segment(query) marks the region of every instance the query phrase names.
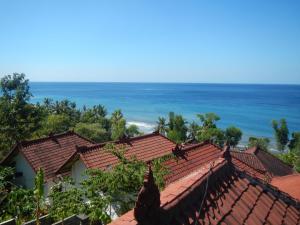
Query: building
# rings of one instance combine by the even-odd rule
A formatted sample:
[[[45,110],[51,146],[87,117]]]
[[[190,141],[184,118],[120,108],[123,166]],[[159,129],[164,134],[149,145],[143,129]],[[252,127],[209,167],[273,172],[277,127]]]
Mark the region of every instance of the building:
[[[83,137],[74,132],[70,131],[65,133],[54,135],[50,135],[46,137],[34,140],[21,142],[15,145],[11,151],[4,159],[1,163],[1,165],[12,166],[16,168],[16,183],[23,186],[27,188],[34,188],[34,179],[37,171],[41,168],[44,170],[45,176],[45,190],[47,194],[47,192],[52,183],[57,177],[56,170],[68,160],[77,150],[78,146],[88,146],[95,143]],[[62,175],[67,175],[70,173],[66,172],[66,173]]]
[[[35,140],[22,142],[17,144],[2,162],[3,165],[12,165],[16,167],[17,175],[17,183],[29,188],[34,187],[34,178],[37,170],[41,168],[45,171],[46,187],[46,192],[52,184],[58,177],[67,175],[72,177],[77,185],[85,178],[85,171],[88,169],[98,169],[105,170],[110,169],[118,163],[118,158],[109,152],[105,150],[106,143],[97,144],[71,131],[61,134],[53,135]],[[166,137],[156,132],[132,138],[126,138],[113,142],[108,142],[125,149],[125,157],[130,157],[134,156],[138,159],[147,162],[161,157],[165,157],[164,164],[169,172],[165,177],[165,181],[167,185],[176,181],[199,169],[207,163],[218,159],[222,150],[217,146],[209,142],[197,143],[181,145],[177,145]],[[228,151],[227,159],[231,161],[233,166],[237,169],[266,182],[271,182],[274,177],[293,174],[293,169],[272,155],[257,148],[252,148],[243,152],[235,151]],[[275,165],[269,162],[275,162]]]
[[[228,224],[226,225],[259,224],[280,224],[293,225],[300,224],[300,202],[296,199],[289,195],[280,191],[272,185],[268,184],[257,178],[237,169],[230,159],[228,152],[224,151],[219,158],[207,163],[197,170],[170,184],[160,193],[154,182],[151,166],[145,177],[143,186],[139,193],[134,209],[128,212],[111,223],[110,225],[169,225],[167,224],[177,225]],[[296,183],[299,188],[300,183]]]

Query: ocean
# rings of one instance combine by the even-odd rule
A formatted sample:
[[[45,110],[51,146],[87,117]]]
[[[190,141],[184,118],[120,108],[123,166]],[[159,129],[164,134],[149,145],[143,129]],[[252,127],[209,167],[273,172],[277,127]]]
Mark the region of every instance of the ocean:
[[[239,127],[243,132],[243,136],[242,143],[246,143],[249,136],[269,137],[274,142],[272,126],[271,123],[273,119],[286,118],[290,131],[300,131],[300,85],[266,85],[244,84],[209,84],[175,83],[69,83],[43,82],[31,82],[30,87],[33,95],[32,102],[40,102],[47,97],[56,100],[68,99],[76,102],[78,107],[89,106],[100,104],[104,105],[110,113],[117,109],[121,109],[129,124],[136,124],[145,132],[151,132],[154,128],[156,120],[160,116],[167,117],[169,111],[173,111],[178,114],[182,114],[187,121],[198,121],[196,115],[200,113],[214,112],[222,118],[217,125],[222,128],[232,125]]]

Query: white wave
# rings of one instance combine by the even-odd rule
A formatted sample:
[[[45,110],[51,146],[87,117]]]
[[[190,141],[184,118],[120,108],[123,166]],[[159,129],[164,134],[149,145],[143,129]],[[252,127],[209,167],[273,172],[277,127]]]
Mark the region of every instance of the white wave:
[[[148,123],[139,121],[128,121],[127,124],[127,126],[134,125],[136,125],[139,129],[145,133],[149,133],[154,131],[155,125],[153,124]]]

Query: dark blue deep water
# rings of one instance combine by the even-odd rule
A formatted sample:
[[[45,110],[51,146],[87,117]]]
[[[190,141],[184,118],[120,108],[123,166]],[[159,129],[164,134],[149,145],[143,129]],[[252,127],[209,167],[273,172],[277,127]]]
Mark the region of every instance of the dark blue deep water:
[[[300,85],[257,85],[235,84],[177,84],[155,83],[42,83],[34,82],[30,84],[31,86],[31,91],[34,95],[33,102],[42,101],[45,97],[49,97],[55,100],[60,100],[66,98],[76,102],[80,108],[84,105],[91,106],[97,104],[101,104],[105,105],[110,114],[113,110],[121,108],[128,121],[140,125],[143,130],[147,131],[151,130],[158,116],[167,116],[169,111],[173,111],[177,113],[183,114],[188,121],[197,120],[196,115],[198,113],[215,112],[221,117],[221,121],[217,124],[222,128],[230,125],[234,125],[242,129],[244,134],[244,141],[251,135],[268,137],[272,138],[273,134],[271,124],[272,119],[286,118],[291,131],[300,130]]]

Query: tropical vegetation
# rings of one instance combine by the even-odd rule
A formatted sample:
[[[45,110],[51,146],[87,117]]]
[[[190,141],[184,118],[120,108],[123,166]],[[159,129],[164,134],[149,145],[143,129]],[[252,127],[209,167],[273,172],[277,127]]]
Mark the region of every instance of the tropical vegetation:
[[[100,221],[105,224],[109,222],[114,214],[120,215],[132,208],[143,181],[143,178],[147,165],[134,157],[128,158],[124,156],[126,149],[121,145],[107,144],[105,150],[117,157],[120,161],[116,166],[102,170],[86,170],[85,178],[80,184],[76,184],[69,178],[60,179],[51,189],[48,201],[44,197],[44,176],[43,171],[39,170],[36,176],[34,190],[28,190],[16,185],[14,181],[15,172],[13,168],[5,167],[0,167],[0,221],[11,218],[15,218],[18,225],[34,218],[39,225],[41,216],[47,213],[56,221],[64,219],[73,214],[83,213],[89,216],[91,222]],[[96,142],[103,142],[138,136],[142,134],[136,125],[127,125],[126,120],[121,110],[116,110],[109,115],[106,108],[102,105],[78,108],[75,102],[67,100],[55,101],[48,98],[37,104],[31,103],[31,94],[28,81],[23,73],[4,76],[0,82],[0,159],[17,143],[24,140],[32,139],[72,130]],[[172,112],[166,117],[159,117],[154,129],[176,143],[209,141],[222,147],[226,141],[233,148],[237,147],[243,134],[239,128],[232,126],[222,129],[217,124],[221,118],[215,113],[196,114],[196,121],[189,122],[181,115]],[[290,136],[286,119],[272,122],[277,149],[281,152],[277,156],[300,171],[300,132],[293,132]],[[156,182],[161,190],[164,186],[164,177],[168,172],[162,162],[172,155],[153,160],[152,165]],[[265,151],[270,151],[270,139],[262,137],[249,137],[248,147],[258,147]]]

